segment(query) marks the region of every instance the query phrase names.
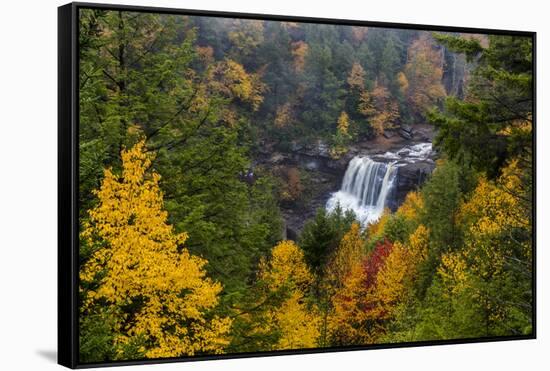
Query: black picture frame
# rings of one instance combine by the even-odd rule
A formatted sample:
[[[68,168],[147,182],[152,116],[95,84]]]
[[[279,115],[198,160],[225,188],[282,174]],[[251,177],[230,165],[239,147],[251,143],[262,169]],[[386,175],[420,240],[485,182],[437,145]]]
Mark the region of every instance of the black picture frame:
[[[115,366],[224,359],[333,352],[440,345],[536,339],[537,324],[536,297],[536,125],[537,120],[536,107],[536,32],[478,28],[471,28],[416,24],[394,23],[306,17],[166,8],[74,2],[58,7],[58,320],[58,363],[69,368],[86,368],[102,366]],[[79,337],[78,314],[78,286],[79,252],[78,193],[79,176],[78,167],[79,94],[78,83],[79,69],[78,16],[79,9],[95,9],[218,17],[342,25],[408,29],[414,30],[437,31],[498,35],[514,35],[532,38],[533,52],[532,70],[533,74],[533,129],[532,133],[533,147],[533,169],[535,169],[533,181],[533,264],[532,268],[533,306],[533,330],[531,335],[506,336],[383,344],[291,350],[215,355],[203,355],[187,357],[114,361],[103,363],[80,363],[78,355]]]

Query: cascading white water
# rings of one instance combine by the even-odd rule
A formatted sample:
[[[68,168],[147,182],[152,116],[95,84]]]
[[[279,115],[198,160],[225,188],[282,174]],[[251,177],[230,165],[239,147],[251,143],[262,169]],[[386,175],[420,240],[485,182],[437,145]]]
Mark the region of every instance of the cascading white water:
[[[419,143],[414,145],[406,146],[394,152],[386,152],[382,154],[375,154],[369,157],[357,156],[351,160],[346,171],[340,190],[332,194],[326,205],[327,211],[333,211],[338,205],[345,210],[351,209],[364,226],[379,219],[382,214],[397,175],[397,168],[409,164],[419,162],[433,162],[432,156],[433,152],[431,143]]]
[[[338,192],[334,193],[328,201],[326,207],[330,211],[334,210],[338,205],[345,210],[350,209],[354,211],[357,217],[363,225],[376,221],[380,217],[383,212],[387,197],[395,179],[396,169],[393,162],[389,163],[377,162],[367,157],[354,157],[350,162],[346,171],[341,188]]]

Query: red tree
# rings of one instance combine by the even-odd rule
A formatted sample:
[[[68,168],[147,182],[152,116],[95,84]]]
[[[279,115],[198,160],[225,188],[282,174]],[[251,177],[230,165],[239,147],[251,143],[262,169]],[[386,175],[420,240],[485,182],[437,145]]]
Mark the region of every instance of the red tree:
[[[373,250],[367,257],[364,262],[364,270],[366,274],[366,280],[365,285],[367,289],[371,289],[376,282],[376,277],[379,271],[383,266],[387,257],[390,253],[394,245],[386,238],[383,242],[378,242]]]

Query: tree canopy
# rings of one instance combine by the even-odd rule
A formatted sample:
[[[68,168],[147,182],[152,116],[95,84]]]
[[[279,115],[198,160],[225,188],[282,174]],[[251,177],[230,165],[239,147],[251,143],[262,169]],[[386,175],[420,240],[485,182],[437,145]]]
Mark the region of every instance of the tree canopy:
[[[415,30],[161,14],[126,11],[81,9],[79,15],[79,305],[80,361],[87,362],[266,351],[433,340],[528,335],[533,333],[533,69],[532,38],[519,36],[437,33]],[[382,154],[397,143],[416,143],[414,128],[428,124],[434,125],[435,170],[407,194],[402,203],[384,211],[379,219],[363,226],[355,213],[338,205],[330,212],[323,206],[340,176],[338,167],[356,155]],[[292,231],[289,220],[300,227]],[[319,166],[327,169],[320,177]]]

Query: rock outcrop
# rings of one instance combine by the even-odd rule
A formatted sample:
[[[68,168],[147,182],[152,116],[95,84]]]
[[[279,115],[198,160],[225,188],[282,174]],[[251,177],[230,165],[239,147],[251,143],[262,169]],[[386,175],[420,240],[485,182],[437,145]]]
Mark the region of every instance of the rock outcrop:
[[[394,187],[390,196],[388,199],[387,205],[393,212],[404,202],[406,196],[410,191],[418,189],[427,179],[435,168],[435,163],[432,161],[421,161],[418,162],[407,164],[398,168]]]

